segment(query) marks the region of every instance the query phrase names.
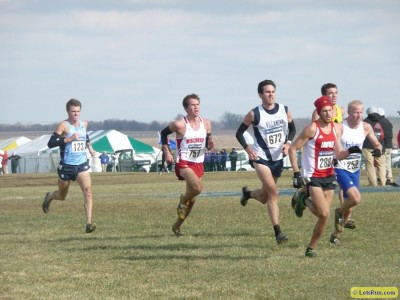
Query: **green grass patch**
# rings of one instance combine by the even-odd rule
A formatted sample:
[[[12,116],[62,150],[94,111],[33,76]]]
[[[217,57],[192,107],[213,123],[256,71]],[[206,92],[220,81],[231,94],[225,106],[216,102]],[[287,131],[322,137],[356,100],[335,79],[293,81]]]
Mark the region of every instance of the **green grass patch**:
[[[353,217],[356,221],[357,230],[345,230],[337,247],[328,242],[333,226],[333,213],[326,233],[317,248],[318,257],[314,259],[304,258],[304,252],[316,220],[307,209],[302,218],[297,218],[290,205],[290,195],[285,194],[280,197],[281,227],[289,238],[289,242],[280,246],[276,244],[266,207],[251,199],[246,207],[239,205],[239,194],[243,184],[255,189],[260,186],[255,172],[207,173],[203,179],[205,196],[199,196],[190,216],[181,228],[185,236],[178,238],[172,235],[171,227],[175,220],[179,194],[184,190],[185,184],[176,180],[174,174],[151,174],[121,173],[93,174],[94,220],[99,227],[91,234],[85,234],[83,198],[76,183],[72,184],[67,200],[52,202],[49,214],[42,213],[41,204],[46,191],[55,190],[56,174],[11,175],[0,177],[0,245],[0,298],[12,299],[271,299],[349,299],[352,286],[399,286],[400,253],[398,249],[399,233],[400,197],[398,192],[362,193],[362,203],[356,207]],[[291,171],[285,171],[279,185],[284,189],[291,189]],[[364,175],[362,183],[367,183]],[[334,206],[339,205],[336,198]]]

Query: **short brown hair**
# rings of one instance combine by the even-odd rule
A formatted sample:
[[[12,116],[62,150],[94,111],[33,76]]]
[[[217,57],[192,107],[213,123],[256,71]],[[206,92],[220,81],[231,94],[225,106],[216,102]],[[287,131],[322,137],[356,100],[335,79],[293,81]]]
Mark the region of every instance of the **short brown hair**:
[[[66,104],[66,109],[68,113],[70,107],[74,106],[78,106],[78,107],[82,108],[82,105],[80,101],[76,99],[73,99],[73,98],[69,100]]]
[[[192,93],[194,94],[190,94],[186,96],[185,96],[182,103],[184,108],[187,108],[189,104],[188,101],[191,99],[195,99],[199,101],[200,104],[200,97],[196,94]]]

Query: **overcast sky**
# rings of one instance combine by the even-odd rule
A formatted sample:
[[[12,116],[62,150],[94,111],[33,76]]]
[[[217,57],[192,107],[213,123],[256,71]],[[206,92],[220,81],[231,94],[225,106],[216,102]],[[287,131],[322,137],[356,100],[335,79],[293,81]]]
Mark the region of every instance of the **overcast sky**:
[[[100,121],[108,119],[134,120],[142,122],[170,121],[183,111],[181,103],[184,96],[196,92],[201,98],[202,116],[219,122],[225,112],[243,115],[260,103],[256,84],[265,79],[273,79],[277,85],[276,102],[288,105],[294,117],[308,117],[312,114],[314,100],[319,97],[321,85],[328,82],[337,83],[339,91],[339,104],[345,107],[350,100],[361,99],[367,106],[376,105],[383,107],[388,115],[397,115],[400,105],[400,0],[338,0],[334,1],[260,0],[227,1],[209,0],[28,0],[0,0],[0,123],[47,124],[66,119],[65,104],[72,97],[83,102],[81,118],[85,120]]]

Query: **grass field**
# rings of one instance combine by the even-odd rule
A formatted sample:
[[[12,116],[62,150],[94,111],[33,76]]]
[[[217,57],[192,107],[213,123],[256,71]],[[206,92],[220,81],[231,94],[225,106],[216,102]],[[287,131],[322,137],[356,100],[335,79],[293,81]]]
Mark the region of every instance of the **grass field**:
[[[252,188],[259,187],[255,172],[229,172],[209,173],[204,176],[204,193],[198,200],[182,230],[185,235],[179,238],[172,235],[171,227],[175,219],[179,193],[184,190],[184,183],[177,181],[174,174],[138,173],[119,173],[93,174],[94,216],[98,229],[91,234],[84,234],[84,215],[82,195],[76,183],[72,184],[67,201],[53,202],[47,215],[42,212],[41,205],[45,192],[55,189],[56,174],[9,175],[0,177],[1,252],[0,257],[0,299],[350,299],[350,287],[400,287],[400,264],[399,237],[400,193],[393,187],[377,190],[363,188],[363,200],[353,215],[358,229],[345,231],[338,246],[331,245],[328,240],[333,226],[332,215],[329,226],[317,249],[318,257],[314,259],[304,258],[304,252],[316,219],[307,210],[301,219],[296,217],[290,205],[291,171],[285,171],[280,183],[281,191],[280,204],[282,228],[289,238],[289,242],[280,246],[276,245],[271,224],[264,206],[254,201],[243,207],[239,204],[239,190],[245,184]],[[364,174],[362,184],[367,185]]]

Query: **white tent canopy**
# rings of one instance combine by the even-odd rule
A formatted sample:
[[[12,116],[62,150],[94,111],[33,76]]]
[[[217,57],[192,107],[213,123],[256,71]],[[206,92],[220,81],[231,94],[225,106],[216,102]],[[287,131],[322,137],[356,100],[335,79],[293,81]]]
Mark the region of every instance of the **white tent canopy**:
[[[20,137],[15,137],[0,141],[0,151],[6,151],[10,152],[11,149],[13,153],[14,151],[15,148],[20,146],[31,141],[32,140],[22,136]]]
[[[19,161],[19,172],[24,173],[44,173],[55,172],[60,160],[59,147],[49,149],[47,145],[51,135],[47,134],[39,137],[13,149],[13,151],[22,157]],[[118,150],[128,149],[132,149],[136,158],[149,160],[152,164],[155,161],[157,153],[152,147],[115,130],[102,130],[90,132],[88,134],[92,145],[97,145],[109,148],[108,152],[112,153]],[[92,172],[101,172],[101,166],[99,157],[100,153],[93,158],[88,152],[87,155]],[[151,152],[140,153],[136,153],[135,147],[144,148],[150,148]]]

